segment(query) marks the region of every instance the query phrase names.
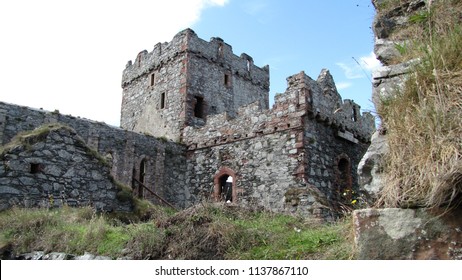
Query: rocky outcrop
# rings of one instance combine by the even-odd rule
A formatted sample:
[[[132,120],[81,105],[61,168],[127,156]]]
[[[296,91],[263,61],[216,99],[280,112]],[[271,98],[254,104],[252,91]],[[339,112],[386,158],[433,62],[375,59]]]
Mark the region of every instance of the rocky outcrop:
[[[385,209],[370,209],[358,210],[353,213],[355,232],[355,239],[357,246],[359,259],[445,259],[458,260],[462,259],[462,219],[459,213],[461,209],[415,209],[406,209],[389,208]],[[407,76],[414,64],[419,62],[418,58],[405,61],[401,56],[401,52],[406,46],[406,30],[412,20],[425,15],[427,7],[431,1],[402,1],[372,0],[377,12],[373,27],[376,38],[374,49],[377,57],[384,65],[373,73],[373,101],[376,107],[380,113],[380,104],[385,99],[391,96],[404,85]],[[388,150],[386,131],[386,125],[373,135],[369,149],[359,164],[358,170],[360,189],[368,194],[371,203],[376,202],[385,183],[384,159]]]
[[[439,259],[462,260],[462,216],[454,214],[444,213],[445,209],[431,212],[430,210],[422,209],[408,209],[388,208],[386,209],[367,209],[355,211],[353,216],[355,228],[355,241],[357,246],[359,259],[379,259],[381,260],[392,259],[410,260],[415,259]]]
[[[386,138],[386,135],[377,130],[373,135],[371,139],[371,144],[368,149],[366,153],[361,160],[358,166],[358,171],[359,183],[361,187],[361,191],[368,194],[367,198],[369,203],[371,203],[377,199],[380,192],[383,186],[384,181],[383,166],[383,156],[387,153],[388,149]]]
[[[405,75],[410,71],[411,62],[397,63],[401,58],[401,53],[409,43],[408,38],[404,35],[400,34],[401,31],[407,28],[413,15],[415,15],[426,10],[426,1],[423,0],[405,1],[391,8],[393,2],[381,0],[373,0],[372,2],[377,11],[377,14],[372,25],[375,36],[374,53],[384,66],[379,68],[373,72],[373,89],[372,100],[377,109],[380,101],[392,95],[394,91],[402,85],[405,79]]]
[[[425,0],[403,1],[393,6],[393,1],[377,0],[371,0],[377,11],[372,27],[375,35],[375,41],[374,52],[383,65],[373,72],[373,86],[372,99],[377,111],[380,111],[380,103],[384,100],[392,96],[395,92],[403,87],[407,75],[410,71],[413,65],[419,61],[418,58],[399,63],[397,62],[402,60],[400,50],[406,46],[406,38],[402,38],[401,31],[407,28],[410,22],[410,17],[427,10],[427,5]],[[371,199],[369,202],[374,202],[380,190],[383,179],[382,168],[383,164],[382,160],[384,155],[387,151],[386,136],[386,128],[382,127],[371,139],[371,144],[369,148],[358,167],[359,183],[361,190],[368,194]]]

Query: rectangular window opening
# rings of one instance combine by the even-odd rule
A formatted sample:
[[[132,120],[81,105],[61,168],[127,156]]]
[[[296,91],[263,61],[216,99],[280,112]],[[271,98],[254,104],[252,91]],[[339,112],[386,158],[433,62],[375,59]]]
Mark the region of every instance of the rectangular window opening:
[[[166,95],[165,92],[162,92],[161,95],[160,105],[160,109],[164,109],[165,107],[165,99]]]
[[[41,167],[40,164],[36,163],[31,163],[30,166],[30,173],[32,174],[36,174],[40,172],[41,171]]]
[[[224,85],[228,87],[230,86],[230,75],[228,74],[224,74]]]
[[[358,112],[356,108],[354,106],[353,108],[352,117],[352,121],[357,122],[358,120]]]
[[[155,75],[156,74],[152,73],[150,75],[150,86],[154,86],[155,84]]]
[[[203,97],[195,96],[195,97],[194,116],[198,118],[204,118],[204,101]]]

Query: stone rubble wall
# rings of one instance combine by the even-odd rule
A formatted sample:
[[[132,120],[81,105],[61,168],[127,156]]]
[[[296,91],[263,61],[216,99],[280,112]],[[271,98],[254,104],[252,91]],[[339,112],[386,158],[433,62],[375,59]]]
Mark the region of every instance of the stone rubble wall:
[[[244,53],[238,56],[233,53],[232,47],[219,38],[213,38],[208,42],[199,38],[194,32],[194,36],[190,36],[188,47],[189,58],[188,73],[188,93],[191,95],[202,95],[207,103],[207,116],[226,112],[230,115],[234,116],[240,107],[255,102],[259,103],[262,108],[267,109],[269,105],[269,67],[265,66],[261,68],[254,65],[252,57]],[[224,75],[228,75],[228,81],[225,83]]]
[[[144,158],[146,167],[145,184],[155,192],[174,204],[179,203],[180,205],[184,195],[179,189],[171,186],[183,185],[185,179],[186,163],[184,146],[153,137],[124,130],[101,123],[62,114],[20,106],[0,102],[0,144],[5,145],[13,139],[19,132],[32,130],[44,124],[57,123],[63,124],[74,129],[77,133],[89,147],[99,152],[111,165],[111,173],[115,179],[128,186],[132,186],[134,177],[139,179],[141,162]],[[156,202],[155,198],[146,193],[147,198]]]
[[[240,107],[236,117],[232,117],[227,114],[220,114],[208,117],[207,123],[200,127],[185,127],[183,131],[184,143],[191,149],[211,146],[258,135],[273,133],[282,130],[303,127],[302,116],[309,115],[316,121],[334,129],[351,133],[351,140],[357,139],[353,142],[368,142],[375,129],[374,119],[372,115],[368,113],[359,114],[355,122],[352,116],[354,107],[360,107],[349,99],[342,103],[341,98],[336,89],[332,78],[327,70],[322,70],[318,83],[302,72],[287,78],[288,82],[288,87],[285,93],[276,95],[275,102],[272,109],[266,110],[256,103]],[[331,91],[330,95],[326,96],[325,92]]]
[[[208,117],[207,123],[200,127],[186,127],[183,131],[183,138],[188,150],[188,175],[187,184],[191,185],[191,202],[213,193],[214,179],[223,167],[229,168],[238,175],[236,182],[239,204],[260,206],[278,211],[298,212],[325,219],[332,214],[333,201],[338,201],[338,162],[342,157],[349,160],[352,186],[356,186],[357,178],[355,172],[357,164],[367,149],[368,142],[363,139],[369,139],[374,129],[373,118],[367,114],[357,117],[356,122],[352,118],[352,106],[360,107],[349,101],[343,103],[327,70],[323,70],[317,83],[302,72],[288,78],[288,88],[285,93],[277,95],[273,109],[265,110],[257,103],[241,107],[235,117],[223,114]],[[338,135],[343,130],[351,136]],[[339,109],[335,117],[330,113]],[[324,94],[330,90],[329,95]]]
[[[322,193],[333,208],[340,207],[339,203],[344,203],[351,207],[352,197],[346,197],[342,194],[347,191],[353,191],[358,193],[358,177],[355,171],[357,170],[358,164],[370,144],[362,142],[354,143],[338,136],[335,130],[330,129],[326,129],[326,124],[315,121],[307,117],[305,121],[303,158],[305,162],[305,169],[303,170],[307,183],[316,187]],[[348,162],[347,170],[343,171],[338,167],[342,159]],[[342,182],[342,180],[348,180],[348,182]]]
[[[110,165],[102,158],[98,158],[76,133],[73,129],[57,125],[40,127],[38,131],[34,131],[20,139],[16,138],[4,148],[1,154],[0,177],[0,210],[6,209],[13,206],[32,207],[60,207],[65,204],[71,206],[91,206],[100,211],[131,211],[133,206],[129,200],[119,199],[118,194],[121,190],[116,184],[110,173]]]
[[[269,66],[261,68],[254,65],[253,60],[249,55],[243,54],[239,57],[233,54],[231,46],[225,43],[219,38],[212,38],[210,42],[203,41],[191,29],[186,29],[175,36],[170,43],[156,44],[152,52],[143,51],[139,53],[133,64],[130,60],[124,71],[122,80],[123,96],[121,115],[121,127],[132,131],[148,133],[157,137],[165,137],[174,141],[181,141],[181,130],[187,125],[198,126],[203,125],[208,116],[226,112],[234,116],[240,107],[257,101],[264,108],[268,108],[269,100]],[[193,114],[197,96],[204,100],[203,116],[199,118]]]
[[[346,99],[342,101],[341,97],[337,91],[333,78],[328,70],[323,69],[318,77],[316,81],[312,79],[308,76],[301,73],[288,78],[289,89],[292,82],[295,87],[308,85],[311,93],[309,100],[310,104],[308,109],[312,115],[314,115],[318,122],[324,122],[328,125],[344,133],[339,137],[346,137],[355,142],[369,142],[370,136],[375,130],[375,118],[368,112],[363,112],[361,115],[360,106],[352,100]]]
[[[185,122],[186,80],[187,60],[188,56],[186,52],[188,39],[188,32],[181,32],[175,36],[170,43],[156,44],[153,51],[149,53],[145,51],[139,53],[134,63],[129,61],[123,73],[122,82],[122,86],[121,127],[128,130],[142,133],[146,133],[158,137],[163,137],[176,141],[180,141],[180,132]],[[162,104],[162,93],[164,96],[164,108],[161,108]],[[155,82],[150,82],[153,77]]]

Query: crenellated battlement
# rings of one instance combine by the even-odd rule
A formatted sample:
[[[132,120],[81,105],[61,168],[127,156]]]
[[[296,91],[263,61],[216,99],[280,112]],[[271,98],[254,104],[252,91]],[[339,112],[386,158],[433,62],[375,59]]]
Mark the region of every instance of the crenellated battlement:
[[[323,69],[319,75],[316,81],[306,75],[303,71],[298,74],[288,77],[287,80],[288,86],[287,91],[297,92],[298,96],[304,96],[306,99],[306,109],[310,116],[320,122],[338,129],[340,137],[346,137],[351,141],[356,142],[359,138],[363,141],[368,142],[372,134],[375,130],[375,120],[371,113],[365,112],[361,114],[360,106],[352,100],[347,99],[343,100],[337,90],[333,78],[327,69]]]
[[[134,62],[129,61],[123,73],[122,83],[123,93],[121,116],[121,126],[130,130],[149,133],[156,136],[161,136],[177,141],[181,141],[181,130],[188,126],[201,126],[205,124],[210,116],[224,113],[234,117],[240,107],[256,102],[263,108],[269,108],[269,66],[261,67],[255,66],[252,57],[246,54],[236,55],[232,52],[232,47],[220,38],[214,37],[208,42],[199,38],[190,28],[179,32],[169,43],[158,43],[151,52],[143,51],[138,54]]]
[[[122,88],[125,88],[129,84],[143,76],[147,75],[173,59],[186,50],[188,35],[195,32],[190,29],[187,29],[178,33],[170,42],[158,43],[154,46],[154,48],[150,53],[146,50],[140,51],[134,60],[128,61],[122,75]]]
[[[269,91],[269,66],[258,67],[254,63],[253,59],[250,55],[243,53],[239,56],[233,53],[232,46],[226,43],[220,37],[212,37],[209,42],[199,38],[193,30],[186,29],[176,34],[171,42],[157,43],[151,52],[144,50],[139,53],[134,61],[131,60],[127,62],[122,79],[122,87],[124,87],[133,81],[144,75],[147,75],[169,61],[173,60],[183,53],[188,53],[204,59],[212,63],[219,63],[222,67],[233,70],[233,74],[247,79]]]
[[[295,130],[304,129],[302,117],[306,117],[330,127],[338,137],[343,138],[354,143],[360,141],[367,142],[375,128],[373,115],[366,113],[360,114],[360,106],[352,101],[347,99],[342,101],[341,97],[337,91],[334,81],[328,70],[323,69],[316,81],[307,76],[303,71],[287,78],[288,86],[286,92],[275,95],[275,103],[271,109],[262,108],[257,102],[239,108],[236,116],[232,117],[225,113],[209,117],[206,124],[199,127],[189,126],[184,129],[183,139],[190,149],[219,145],[268,134],[277,133],[287,130]]]

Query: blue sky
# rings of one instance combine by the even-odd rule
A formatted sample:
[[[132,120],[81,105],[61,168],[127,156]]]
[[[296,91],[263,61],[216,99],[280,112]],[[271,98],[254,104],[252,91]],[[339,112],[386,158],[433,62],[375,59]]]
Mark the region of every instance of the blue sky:
[[[252,56],[257,66],[269,65],[271,81],[270,96],[271,104],[275,93],[285,92],[287,77],[303,70],[315,80],[323,67],[330,70],[344,99],[354,99],[364,110],[372,110],[370,72],[378,63],[372,54],[374,37],[370,27],[375,13],[370,0],[249,0],[179,0],[157,1],[153,0],[105,1],[84,0],[76,1],[46,0],[19,0],[0,2],[0,24],[2,32],[2,43],[0,47],[0,101],[18,104],[52,111],[56,109],[63,113],[118,125],[120,116],[121,92],[120,84],[122,72],[128,60],[134,60],[137,54],[144,49],[151,51],[157,42],[169,41],[178,32],[190,26],[202,39],[208,40],[212,37],[220,37],[233,47],[233,51],[237,54],[244,52]]]
[[[372,53],[374,36],[370,28],[374,14],[374,10],[370,0],[325,0],[321,1],[277,0],[268,0],[236,1],[230,0],[226,6],[213,8],[204,11],[200,21],[192,26],[199,36],[205,39],[215,36],[220,37],[233,46],[234,53],[239,54],[243,52],[247,53],[253,57],[257,66],[270,65],[271,88],[270,89],[271,97],[276,93],[284,92],[286,88],[286,78],[303,70],[307,74],[315,80],[323,68],[329,69],[343,98],[355,100],[364,110],[373,110],[370,100],[371,92],[370,69],[379,65]]]

